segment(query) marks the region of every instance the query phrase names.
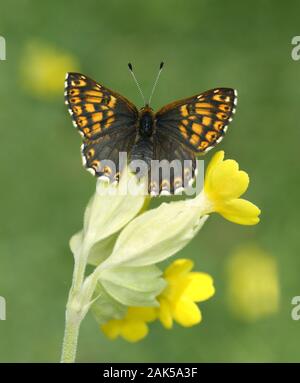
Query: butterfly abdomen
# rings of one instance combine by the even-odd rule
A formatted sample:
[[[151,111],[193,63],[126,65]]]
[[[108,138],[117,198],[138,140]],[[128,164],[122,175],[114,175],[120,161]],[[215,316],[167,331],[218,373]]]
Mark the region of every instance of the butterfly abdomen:
[[[152,138],[148,137],[142,137],[140,136],[135,143],[132,148],[131,155],[131,161],[142,161],[147,164],[148,168],[151,164],[151,160],[153,159],[153,142]]]

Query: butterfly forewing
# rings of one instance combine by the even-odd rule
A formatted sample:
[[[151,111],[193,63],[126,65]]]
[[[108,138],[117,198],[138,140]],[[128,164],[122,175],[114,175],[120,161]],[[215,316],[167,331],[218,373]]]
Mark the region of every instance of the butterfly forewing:
[[[237,94],[235,90],[230,88],[216,88],[190,98],[181,100],[170,104],[162,108],[156,115],[156,122],[157,130],[160,131],[174,139],[179,141],[196,153],[204,153],[220,142],[223,137],[235,111],[235,107],[237,100]]]
[[[106,134],[109,134],[121,126],[124,128],[129,128],[137,122],[138,112],[134,105],[122,96],[101,85],[84,75],[77,73],[68,73],[65,84],[65,102],[69,107],[69,111],[72,117],[74,125],[77,127],[83,136],[90,139],[97,138]]]
[[[111,179],[116,179],[119,171],[118,157],[117,153],[130,150],[136,135],[136,127],[138,116],[138,112],[135,106],[124,97],[99,84],[86,76],[79,73],[68,73],[65,84],[65,101],[68,106],[74,125],[79,131],[84,138],[82,149],[83,163],[92,173],[98,176],[105,175]],[[114,171],[109,164],[103,164],[102,160],[111,161],[116,164]]]

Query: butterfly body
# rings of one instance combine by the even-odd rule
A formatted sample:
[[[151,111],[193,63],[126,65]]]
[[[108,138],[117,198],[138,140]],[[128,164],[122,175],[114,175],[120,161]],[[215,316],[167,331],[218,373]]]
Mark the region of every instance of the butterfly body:
[[[173,194],[185,184],[194,178],[196,165],[196,157],[205,153],[221,141],[223,137],[235,111],[236,99],[236,91],[230,88],[216,88],[197,95],[168,104],[155,113],[150,106],[146,105],[139,110],[128,99],[79,73],[68,73],[65,85],[65,101],[68,106],[75,126],[83,137],[82,154],[84,166],[95,176],[105,176],[112,181],[118,180],[122,171],[119,159],[119,155],[122,151],[127,153],[129,161],[142,161],[147,165],[149,172],[153,160],[172,162],[177,159],[183,166],[177,175],[173,172],[168,180],[162,175],[155,183],[148,174],[149,192],[155,195],[163,192]],[[109,160],[115,164],[115,168],[106,164],[104,160]],[[189,165],[185,165],[185,161],[189,161]]]
[[[155,126],[154,115],[152,108],[150,108],[147,104],[145,107],[141,109],[139,117],[139,133],[141,137],[146,137],[144,138],[151,137],[153,134]]]
[[[151,160],[153,159],[153,155],[154,145],[153,138],[155,127],[155,123],[153,109],[146,105],[139,112],[139,116],[138,118],[135,142],[131,150],[130,157],[130,161],[144,161],[149,167],[151,164]]]

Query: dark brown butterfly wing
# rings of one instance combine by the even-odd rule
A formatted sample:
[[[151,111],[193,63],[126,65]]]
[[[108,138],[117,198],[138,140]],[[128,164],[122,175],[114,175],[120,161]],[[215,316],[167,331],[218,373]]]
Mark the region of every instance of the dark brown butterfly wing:
[[[216,88],[192,97],[174,102],[164,107],[157,112],[155,118],[156,125],[154,157],[159,160],[166,159],[169,161],[178,160],[182,163],[182,169],[181,173],[171,177],[169,183],[162,175],[159,180],[159,185],[152,183],[149,187],[155,195],[165,190],[173,193],[185,186],[193,180],[197,166],[196,155],[205,153],[221,141],[223,137],[235,111],[235,107],[237,100],[237,92],[229,88]]]
[[[83,138],[82,152],[84,165],[94,174],[98,176],[104,175],[108,176],[111,180],[117,179],[119,170],[119,152],[130,152],[136,136],[136,126],[138,118],[138,112],[135,106],[124,97],[99,84],[86,76],[79,73],[68,73],[65,84],[65,101],[68,106],[74,125],[79,131]],[[109,161],[115,164],[115,169],[110,165]]]
[[[186,148],[191,150],[198,154],[205,153],[222,140],[225,133],[234,113],[237,100],[237,93],[234,89],[228,88],[216,88],[195,96],[172,103],[159,110],[156,115],[156,124],[158,132],[162,132],[164,135],[181,142]]]
[[[197,162],[194,152],[180,143],[179,141],[172,139],[162,131],[157,131],[154,141],[154,159],[162,163],[165,159],[166,161],[164,168],[166,172],[165,175],[162,170],[158,177],[154,179],[150,177],[149,180],[149,190],[152,195],[156,195],[161,194],[165,195],[172,194],[177,194],[181,192],[189,186],[195,176],[195,172],[197,168]]]

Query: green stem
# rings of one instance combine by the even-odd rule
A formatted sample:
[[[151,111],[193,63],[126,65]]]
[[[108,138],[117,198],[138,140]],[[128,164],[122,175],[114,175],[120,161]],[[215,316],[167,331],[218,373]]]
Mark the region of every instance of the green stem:
[[[76,356],[78,339],[80,324],[81,324],[81,320],[75,321],[69,320],[68,317],[68,311],[67,309],[66,316],[66,320],[64,337],[63,344],[61,360],[62,363],[74,363],[75,361]]]
[[[75,362],[77,347],[80,324],[83,319],[85,315],[81,306],[80,294],[84,279],[86,264],[85,249],[81,248],[79,253],[75,256],[75,260],[72,284],[69,294],[66,308],[65,321],[65,325],[64,338],[63,343],[62,350],[61,363],[70,363]]]

